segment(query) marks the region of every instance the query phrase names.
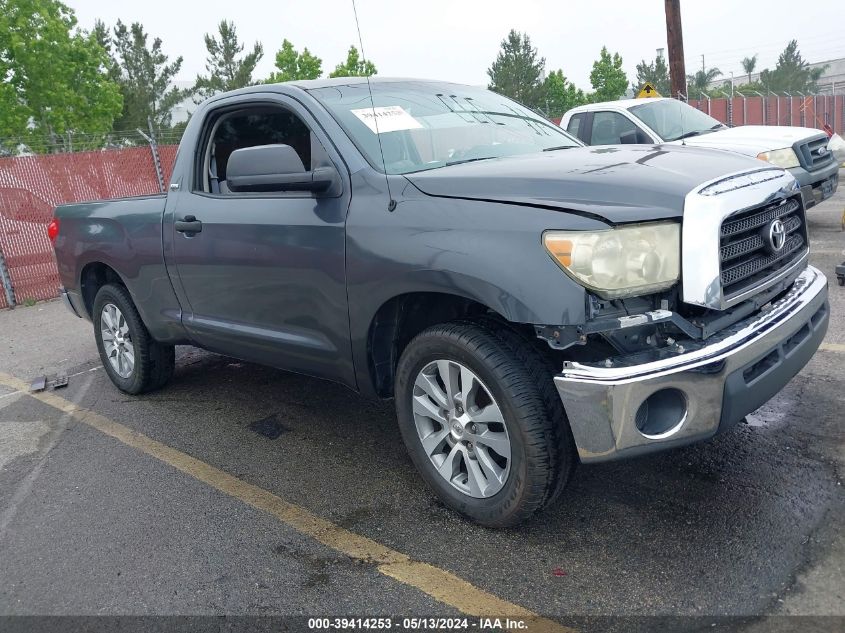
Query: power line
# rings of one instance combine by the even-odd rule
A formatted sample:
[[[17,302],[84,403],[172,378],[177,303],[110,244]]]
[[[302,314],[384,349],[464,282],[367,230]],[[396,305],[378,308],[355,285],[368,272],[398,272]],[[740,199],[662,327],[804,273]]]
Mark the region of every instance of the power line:
[[[816,44],[821,41],[841,41],[842,37],[841,34],[830,34],[821,36],[809,36],[798,38],[790,38],[782,44],[774,44],[769,40],[765,42],[759,42],[755,44],[747,44],[741,47],[733,49],[724,49],[706,50],[703,52],[709,56],[718,56],[725,54],[743,53],[752,50],[775,49],[782,50],[791,39],[796,39],[800,47],[804,47]]]

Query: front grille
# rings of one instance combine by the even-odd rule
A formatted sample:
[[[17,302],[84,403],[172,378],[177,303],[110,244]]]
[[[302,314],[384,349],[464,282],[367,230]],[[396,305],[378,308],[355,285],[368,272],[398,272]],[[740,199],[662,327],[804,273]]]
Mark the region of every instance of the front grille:
[[[807,170],[812,171],[829,165],[834,159],[832,152],[827,149],[828,139],[825,134],[807,141],[796,144],[795,150],[801,164]]]
[[[792,198],[781,202],[736,213],[725,219],[721,226],[720,241],[720,265],[723,296],[728,300],[753,288],[757,285],[775,277],[782,271],[788,268],[806,252],[808,244],[804,212],[797,198]],[[767,237],[771,222],[778,218],[783,221],[786,233],[785,245],[778,251],[769,250]]]

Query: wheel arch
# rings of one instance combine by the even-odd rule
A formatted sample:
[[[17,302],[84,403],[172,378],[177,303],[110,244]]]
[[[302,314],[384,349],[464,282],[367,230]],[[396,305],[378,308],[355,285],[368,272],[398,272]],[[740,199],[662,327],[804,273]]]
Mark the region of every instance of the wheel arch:
[[[82,297],[85,310],[89,319],[93,321],[93,311],[94,301],[97,293],[102,286],[111,283],[120,285],[128,289],[128,287],[121,275],[112,267],[100,261],[93,261],[86,264],[83,268],[80,274],[80,290]]]
[[[463,318],[476,318],[487,316],[507,324],[515,329],[525,329],[528,336],[532,335],[532,326],[511,322],[498,311],[473,298],[453,293],[429,291],[403,293],[384,301],[370,320],[367,336],[367,367],[370,380],[370,387],[377,396],[384,398],[392,396],[395,373],[399,358],[412,338],[430,326]]]

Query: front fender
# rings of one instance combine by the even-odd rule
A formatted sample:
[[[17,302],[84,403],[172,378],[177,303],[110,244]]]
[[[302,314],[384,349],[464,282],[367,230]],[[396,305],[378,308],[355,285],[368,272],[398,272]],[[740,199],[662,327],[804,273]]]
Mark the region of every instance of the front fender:
[[[367,205],[365,200],[353,200],[347,225],[347,271],[352,349],[357,371],[367,367],[367,343],[371,325],[380,308],[393,298],[404,294],[426,292],[454,295],[480,303],[511,322],[544,325],[580,324],[585,321],[585,290],[562,272],[542,247],[542,233],[547,230],[604,230],[608,226],[593,219],[557,211],[497,203],[444,199],[420,194],[414,198],[401,200],[392,214],[380,205]]]

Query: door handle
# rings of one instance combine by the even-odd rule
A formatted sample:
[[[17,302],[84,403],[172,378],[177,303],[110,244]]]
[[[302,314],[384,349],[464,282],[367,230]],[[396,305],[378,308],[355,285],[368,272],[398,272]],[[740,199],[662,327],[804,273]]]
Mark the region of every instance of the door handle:
[[[198,233],[202,231],[202,222],[196,219],[195,215],[187,215],[180,221],[176,221],[174,224],[174,228],[177,232],[189,234]]]

